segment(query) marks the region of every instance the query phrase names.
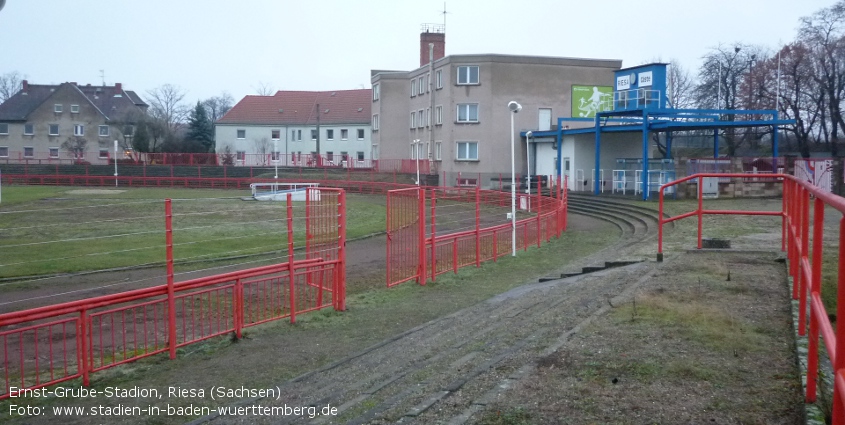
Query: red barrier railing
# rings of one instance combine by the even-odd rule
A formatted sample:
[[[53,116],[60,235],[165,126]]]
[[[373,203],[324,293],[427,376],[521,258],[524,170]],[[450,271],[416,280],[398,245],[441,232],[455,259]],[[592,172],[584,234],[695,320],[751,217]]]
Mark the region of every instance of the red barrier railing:
[[[754,175],[757,179],[783,181],[782,212],[767,211],[707,210],[703,208],[702,179],[708,177],[731,178],[746,178],[747,174],[720,174],[709,173],[694,175],[660,186],[660,217],[658,241],[658,261],[663,259],[663,224],[691,216],[698,216],[698,248],[701,249],[702,215],[715,214],[782,216],[782,238],[781,249],[787,251],[789,272],[793,280],[792,298],[798,301],[798,333],[802,336],[807,335],[807,320],[809,316],[808,361],[805,401],[810,404],[816,402],[819,383],[819,368],[820,334],[823,339],[833,370],[834,379],[832,416],[834,424],[845,424],[845,355],[838,356],[845,351],[845,326],[837,326],[835,330],[821,298],[824,249],[823,236],[825,232],[825,209],[832,208],[840,214],[837,244],[839,252],[835,270],[837,274],[836,288],[837,292],[836,317],[845,317],[845,244],[845,199],[793,176],[781,174],[766,174]],[[694,211],[669,218],[663,218],[664,189],[694,179],[698,179],[698,208]],[[812,215],[809,211],[812,203]]]
[[[387,286],[393,286],[413,279],[424,285],[427,279],[435,281],[437,276],[449,272],[457,273],[459,268],[470,266],[480,267],[482,262],[497,259],[511,251],[510,241],[512,232],[516,231],[517,249],[526,250],[532,245],[540,247],[544,239],[549,242],[552,236],[559,237],[566,227],[567,198],[559,180],[552,198],[541,195],[542,184],[538,183],[536,195],[519,193],[518,202],[525,213],[534,216],[518,220],[515,231],[508,222],[482,227],[481,206],[494,208],[493,215],[500,214],[504,217],[505,207],[510,205],[511,197],[509,193],[471,188],[451,188],[413,187],[388,192],[387,213]],[[437,228],[444,223],[438,220],[438,211],[444,209],[444,202],[470,204],[461,211],[445,213],[453,216],[453,220],[466,222],[463,229],[447,233],[438,233]],[[427,201],[429,205],[427,216],[425,205]]]
[[[243,328],[288,317],[294,323],[297,314],[329,307],[344,310],[345,284],[345,195],[341,189],[311,188],[306,193],[305,259],[295,260],[293,243],[294,227],[290,193],[287,200],[288,259],[280,263],[178,282],[173,279],[173,231],[171,201],[165,200],[165,244],[167,271],[167,284],[13,312],[0,314],[0,338],[4,386],[0,393],[0,399],[4,399],[23,389],[35,389],[78,378],[89,386],[91,373],[165,352],[175,359],[177,348],[229,333],[241,337]]]

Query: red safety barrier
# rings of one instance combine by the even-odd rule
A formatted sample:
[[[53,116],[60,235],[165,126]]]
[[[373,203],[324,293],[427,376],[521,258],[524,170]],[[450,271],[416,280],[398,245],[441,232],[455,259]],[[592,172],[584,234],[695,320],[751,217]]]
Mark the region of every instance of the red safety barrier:
[[[845,199],[790,175],[780,174],[756,174],[755,179],[783,181],[782,212],[767,211],[707,210],[703,209],[702,179],[707,177],[728,178],[747,178],[747,174],[702,173],[694,175],[665,184],[660,189],[660,218],[658,240],[658,261],[663,259],[663,224],[691,216],[698,216],[698,248],[701,248],[702,215],[719,214],[778,216],[782,217],[782,236],[781,249],[787,252],[790,276],[793,280],[792,298],[798,300],[798,332],[800,336],[808,335],[808,363],[805,401],[810,404],[817,400],[820,339],[821,335],[833,368],[834,386],[832,418],[834,424],[845,424],[845,355],[837,356],[845,351],[845,326],[838,326],[834,329],[821,298],[824,248],[825,208],[835,209],[840,215],[837,243],[838,248],[837,275],[837,300],[836,317],[845,317],[845,244]],[[664,219],[664,189],[697,178],[699,199],[697,210]],[[809,335],[806,327],[809,316]],[[809,210],[812,203],[812,216]]]
[[[311,188],[306,191],[306,246],[303,259],[294,258],[293,233],[293,212],[290,193],[287,202],[288,244],[288,260],[281,263],[177,282],[173,274],[174,242],[173,212],[170,199],[165,201],[165,240],[167,284],[8,313],[0,315],[0,334],[4,386],[0,393],[0,399],[4,399],[23,389],[35,389],[82,377],[83,385],[89,385],[91,373],[164,352],[175,358],[177,348],[229,333],[241,338],[243,328],[288,317],[294,323],[297,314],[329,307],[341,310],[345,308],[345,195],[341,189]]]

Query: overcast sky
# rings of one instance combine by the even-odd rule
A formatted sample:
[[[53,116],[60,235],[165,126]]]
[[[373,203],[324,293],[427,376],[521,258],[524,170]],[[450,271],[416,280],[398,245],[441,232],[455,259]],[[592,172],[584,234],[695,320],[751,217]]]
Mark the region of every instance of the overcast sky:
[[[443,23],[443,0],[34,0],[9,0],[0,12],[0,74],[17,70],[35,84],[55,84],[67,81],[100,85],[102,69],[108,86],[118,82],[144,96],[149,90],[169,82],[187,92],[186,100],[192,102],[228,91],[237,101],[263,84],[278,90],[334,90],[370,88],[370,69],[411,70],[419,66],[419,32],[422,23]],[[720,44],[758,44],[773,49],[795,38],[799,18],[833,4],[834,0],[585,0],[450,0],[446,2],[446,54],[492,53],[611,59],[622,59],[625,67],[662,59],[675,59],[688,69],[695,71],[708,50]]]

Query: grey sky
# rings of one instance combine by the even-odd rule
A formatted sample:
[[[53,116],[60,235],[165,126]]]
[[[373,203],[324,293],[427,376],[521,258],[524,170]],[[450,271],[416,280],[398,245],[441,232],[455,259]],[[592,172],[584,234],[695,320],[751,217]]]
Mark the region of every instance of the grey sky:
[[[410,70],[419,66],[419,35],[421,23],[442,23],[443,0],[134,0],[8,0],[0,16],[0,74],[16,70],[27,76],[31,83],[45,84],[72,81],[99,85],[101,68],[107,84],[121,83],[140,94],[167,82],[186,90],[189,102],[228,91],[237,101],[263,83],[277,90],[336,90],[369,87],[370,69]],[[799,18],[833,4],[834,0],[594,0],[590,1],[552,0],[451,0],[446,3],[446,54],[494,53],[615,59],[622,59],[625,67],[660,59],[676,58],[687,69],[696,70],[708,49],[721,44],[760,44],[772,49],[795,38]]]

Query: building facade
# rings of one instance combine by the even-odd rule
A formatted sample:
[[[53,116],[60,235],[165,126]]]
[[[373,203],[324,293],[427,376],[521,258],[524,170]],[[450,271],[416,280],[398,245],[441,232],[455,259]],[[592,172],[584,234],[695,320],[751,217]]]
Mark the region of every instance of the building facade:
[[[134,92],[123,90],[121,83],[110,86],[81,86],[71,82],[55,85],[36,85],[24,80],[20,91],[0,105],[0,161],[13,162],[88,162],[94,164],[105,164],[114,156],[114,141],[118,141],[121,153],[131,149],[131,140],[135,123],[145,115],[148,107]]]
[[[555,158],[539,158],[535,149],[527,149],[524,137],[519,139],[519,132],[527,130],[551,130],[557,126],[557,116],[573,116],[571,94],[573,85],[605,85],[613,81],[614,71],[621,67],[621,60],[609,60],[487,54],[454,55],[437,57],[437,52],[443,52],[444,38],[432,40],[431,33],[421,34],[420,68],[410,71],[371,71],[373,94],[373,155],[377,157],[420,159],[430,161],[432,173],[440,175],[440,185],[479,185],[489,187],[498,185],[492,181],[498,174],[511,175],[511,118],[508,103],[513,100],[521,104],[522,110],[514,115],[516,135],[515,158],[517,174],[527,173],[530,154],[532,174],[536,172],[538,161],[553,163]],[[427,59],[423,44],[434,45],[433,63]]]
[[[231,158],[232,165],[255,166],[277,165],[288,166],[323,166],[370,167],[372,90],[367,89],[336,91],[279,91],[273,96],[246,96],[215,123],[216,153]]]

